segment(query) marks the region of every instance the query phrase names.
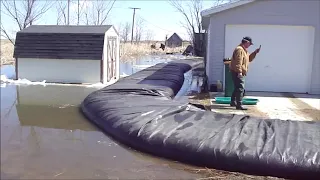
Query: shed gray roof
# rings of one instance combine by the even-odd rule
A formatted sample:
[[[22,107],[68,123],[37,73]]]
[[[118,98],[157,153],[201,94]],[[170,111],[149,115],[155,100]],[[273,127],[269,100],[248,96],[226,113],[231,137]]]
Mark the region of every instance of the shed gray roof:
[[[69,33],[76,34],[80,33],[99,34],[104,33],[109,30],[112,26],[113,25],[107,25],[95,26],[89,25],[91,26],[81,25],[78,26],[74,25],[32,25],[18,32],[21,33]]]
[[[170,38],[169,37],[167,41],[179,40],[182,41],[184,40],[176,33],[175,33],[173,34],[172,35]],[[173,39],[176,37],[178,39]]]
[[[111,25],[101,26],[66,26],[44,25],[33,25],[23,30],[18,32],[16,36],[14,55],[15,58],[32,58],[55,59],[77,59],[98,60],[102,59],[104,43],[105,32],[112,27]]]

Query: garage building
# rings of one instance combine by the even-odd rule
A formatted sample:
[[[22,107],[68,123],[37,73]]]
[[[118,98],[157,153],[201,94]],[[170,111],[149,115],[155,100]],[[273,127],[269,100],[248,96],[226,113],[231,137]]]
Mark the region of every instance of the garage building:
[[[237,1],[225,4],[205,10],[201,12],[203,27],[208,32],[207,52],[206,56],[207,60],[206,68],[208,79],[208,85],[214,84],[219,80],[224,81],[224,68],[223,59],[232,57],[233,50],[240,43],[242,38],[249,35],[253,40],[254,45],[249,48],[250,53],[261,45],[261,51],[250,65],[248,74],[246,78],[246,91],[290,92],[299,93],[320,94],[320,14],[320,1],[286,0],[288,1],[270,0],[247,0],[245,1]]]

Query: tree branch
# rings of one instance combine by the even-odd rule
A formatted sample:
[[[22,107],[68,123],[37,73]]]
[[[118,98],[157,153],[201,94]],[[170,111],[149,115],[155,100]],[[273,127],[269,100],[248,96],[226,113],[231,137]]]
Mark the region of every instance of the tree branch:
[[[108,10],[105,16],[104,15],[104,19],[102,20],[100,25],[102,25],[104,23],[112,9],[116,1],[117,0],[113,0],[111,6]]]
[[[58,11],[57,24],[59,25],[60,23],[66,25],[67,23],[67,17],[66,12],[67,4],[60,1],[59,3],[58,1],[58,5],[57,10]],[[62,17],[63,19],[61,23],[61,21]]]
[[[3,13],[15,21],[20,31],[21,30],[27,27],[40,18],[44,13],[48,11],[48,10],[54,2],[54,0],[52,4],[52,1],[46,0],[44,5],[41,5],[36,2],[40,2],[40,0],[21,0],[17,2],[22,3],[19,7],[16,0],[2,0],[1,2],[4,8],[4,9]],[[2,23],[1,28],[1,30],[9,40],[13,43],[13,42],[9,36],[8,32],[4,27]],[[40,11],[36,8],[38,8],[41,7]]]
[[[177,11],[180,12],[187,22],[189,26],[193,29],[193,33],[194,31],[194,26],[192,22],[191,21],[192,17],[190,18],[187,14],[181,2],[176,0],[169,0],[169,3],[175,8],[176,8]]]
[[[9,34],[8,34],[3,26],[2,22],[1,24],[1,31],[2,33],[3,31],[4,35],[1,33],[1,36],[6,38],[14,45],[15,44],[13,40],[10,38]]]

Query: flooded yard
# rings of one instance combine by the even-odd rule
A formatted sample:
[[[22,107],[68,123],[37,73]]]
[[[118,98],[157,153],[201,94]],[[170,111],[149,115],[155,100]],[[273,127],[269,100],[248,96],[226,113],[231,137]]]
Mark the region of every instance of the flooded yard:
[[[111,139],[89,122],[81,113],[79,109],[79,105],[86,96],[98,88],[82,86],[50,85],[27,85],[1,84],[1,179],[98,179],[105,179],[109,178],[116,179],[194,179],[202,177],[198,174],[184,169],[193,169],[192,167],[142,154],[121,145]],[[130,62],[121,64],[121,74],[129,75],[156,63],[163,62],[167,62],[170,60],[163,58],[154,58]],[[1,74],[7,74],[9,78],[14,75],[12,66],[4,66],[2,70]]]
[[[50,178],[65,179],[77,179],[118,178],[122,179],[127,178],[139,179],[140,178],[156,179],[177,178],[194,178],[200,176],[179,169],[184,169],[184,166],[177,163],[162,160],[145,155],[118,144],[103,133],[83,117],[78,107],[81,102],[87,95],[96,89],[77,86],[62,86],[50,85],[45,87],[40,85],[28,86],[23,86],[9,85],[1,88],[1,178],[24,179],[46,179]]]
[[[32,85],[1,83],[1,179],[242,179],[276,179],[278,178],[252,176],[239,173],[228,172],[200,167],[195,167],[151,156],[131,149],[118,143],[103,133],[86,119],[80,111],[79,105],[87,95],[101,87],[81,85],[52,85],[48,84]],[[172,59],[179,59],[180,56],[161,56],[145,57],[133,62],[122,62],[120,68],[120,75],[124,76],[132,74],[157,63],[168,62]],[[192,76],[193,72],[187,72],[185,76],[185,82],[177,97],[182,96],[187,92],[198,92],[202,81]],[[14,66],[2,66],[0,72],[10,78],[14,77]]]

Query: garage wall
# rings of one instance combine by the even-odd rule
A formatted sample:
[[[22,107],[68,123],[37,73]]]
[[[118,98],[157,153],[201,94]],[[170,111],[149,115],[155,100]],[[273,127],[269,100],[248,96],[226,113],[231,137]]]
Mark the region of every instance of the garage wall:
[[[100,65],[101,61],[97,60],[85,60],[49,59],[25,58],[18,58],[18,68],[17,66],[18,73],[18,78],[23,78],[27,79],[31,81],[41,81],[46,80],[46,82],[61,83],[96,83],[100,82]]]
[[[211,17],[209,26],[210,34],[208,45],[208,55],[207,53],[208,61],[207,73],[209,80],[209,85],[216,83],[217,80],[223,80],[223,72],[224,64],[223,64],[225,41],[225,28],[226,24],[256,24],[281,25],[314,26],[316,31],[315,37],[312,72],[311,87],[310,93],[315,94],[320,94],[320,56],[319,52],[320,46],[320,19],[319,21],[320,13],[320,1],[294,1],[265,0],[263,1],[258,1],[244,5],[218,13]],[[255,49],[249,49],[250,52]],[[239,39],[240,44],[241,39]]]

